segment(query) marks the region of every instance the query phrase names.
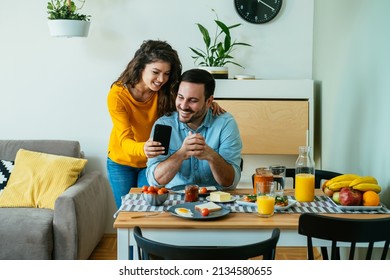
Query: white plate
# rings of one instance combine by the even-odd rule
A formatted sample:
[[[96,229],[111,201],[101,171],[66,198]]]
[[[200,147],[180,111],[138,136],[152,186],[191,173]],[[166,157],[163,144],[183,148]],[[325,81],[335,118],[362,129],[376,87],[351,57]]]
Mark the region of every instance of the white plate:
[[[293,206],[297,203],[297,201],[290,199],[288,201],[288,205],[286,206],[279,206],[275,205],[275,210],[279,210],[281,211],[286,210]]]
[[[276,206],[275,204],[275,210],[277,210],[281,211],[286,210],[293,206],[298,202],[289,198],[288,205],[286,206]],[[235,202],[240,205],[253,207],[257,207],[256,202],[248,202],[244,200],[242,198],[239,199]]]
[[[210,201],[218,203],[226,203],[233,202],[237,199],[231,196],[231,199],[227,201],[214,201],[210,200],[210,196],[207,196],[206,199],[208,201]]]
[[[188,203],[179,204],[171,206],[168,210],[171,214],[177,217],[184,218],[184,219],[201,220],[206,220],[218,218],[228,215],[231,211],[229,208],[223,206],[222,205],[220,210],[216,211],[210,212],[208,216],[202,216],[200,212],[195,209],[196,204],[202,204],[205,202],[186,202]],[[193,214],[193,216],[183,216],[176,213],[175,209],[177,209],[178,208],[185,208],[190,209]]]
[[[333,205],[340,209],[345,210],[361,210],[359,211],[366,210],[377,210],[383,207],[383,205],[382,204],[378,206],[347,206],[339,205],[334,202],[332,198],[327,196],[327,198],[332,204]]]
[[[257,206],[256,203],[257,202],[249,202],[244,200],[244,198],[241,198],[237,200],[236,199],[236,203],[243,206],[248,206],[253,207]]]

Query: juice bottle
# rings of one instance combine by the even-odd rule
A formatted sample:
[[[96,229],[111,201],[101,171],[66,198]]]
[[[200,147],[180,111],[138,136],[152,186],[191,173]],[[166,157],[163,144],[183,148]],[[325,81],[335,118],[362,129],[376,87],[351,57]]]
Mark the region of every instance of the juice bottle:
[[[298,158],[296,162],[295,175],[295,197],[297,201],[302,202],[310,202],[314,201],[315,179],[315,166],[314,162],[311,157],[310,153],[312,148],[308,146],[300,146],[299,149],[299,154]]]
[[[273,182],[273,175],[270,169],[269,169],[265,167],[259,167],[261,168],[256,168],[256,172],[254,176],[254,184],[253,186],[254,194],[257,194],[257,183],[265,183],[262,185],[266,186],[268,185],[267,182]]]

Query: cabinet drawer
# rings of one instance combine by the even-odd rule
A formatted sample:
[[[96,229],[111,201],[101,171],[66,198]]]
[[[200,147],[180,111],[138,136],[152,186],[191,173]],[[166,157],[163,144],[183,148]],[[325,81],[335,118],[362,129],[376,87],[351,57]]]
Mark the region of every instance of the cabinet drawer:
[[[279,155],[298,154],[298,146],[306,145],[309,126],[309,102],[306,100],[264,100],[216,99],[219,105],[234,116],[238,124],[243,144],[242,154],[275,154]]]

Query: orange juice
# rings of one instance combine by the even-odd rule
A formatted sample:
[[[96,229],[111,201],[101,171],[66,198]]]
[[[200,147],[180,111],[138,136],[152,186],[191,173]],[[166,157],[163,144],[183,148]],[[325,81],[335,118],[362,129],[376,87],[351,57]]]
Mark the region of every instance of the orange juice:
[[[315,180],[315,178],[313,174],[306,174],[302,173],[300,174],[296,174],[295,179],[295,197],[297,201],[302,202],[310,202],[314,201]]]
[[[266,195],[262,196],[257,196],[257,202],[258,212],[260,215],[264,215],[269,216],[273,215],[274,211],[275,197],[273,196],[269,196]]]

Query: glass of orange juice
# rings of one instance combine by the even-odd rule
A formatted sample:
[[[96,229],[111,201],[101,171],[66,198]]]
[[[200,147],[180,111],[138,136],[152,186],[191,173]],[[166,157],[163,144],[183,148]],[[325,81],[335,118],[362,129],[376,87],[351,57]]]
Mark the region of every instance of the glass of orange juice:
[[[315,187],[315,177],[313,174],[305,173],[300,173],[295,175],[295,197],[297,201],[302,202],[310,202],[314,201]]]
[[[257,205],[258,215],[262,217],[269,217],[273,216],[274,212],[275,198],[275,182],[258,182],[257,185]],[[266,184],[267,186],[263,185]]]

